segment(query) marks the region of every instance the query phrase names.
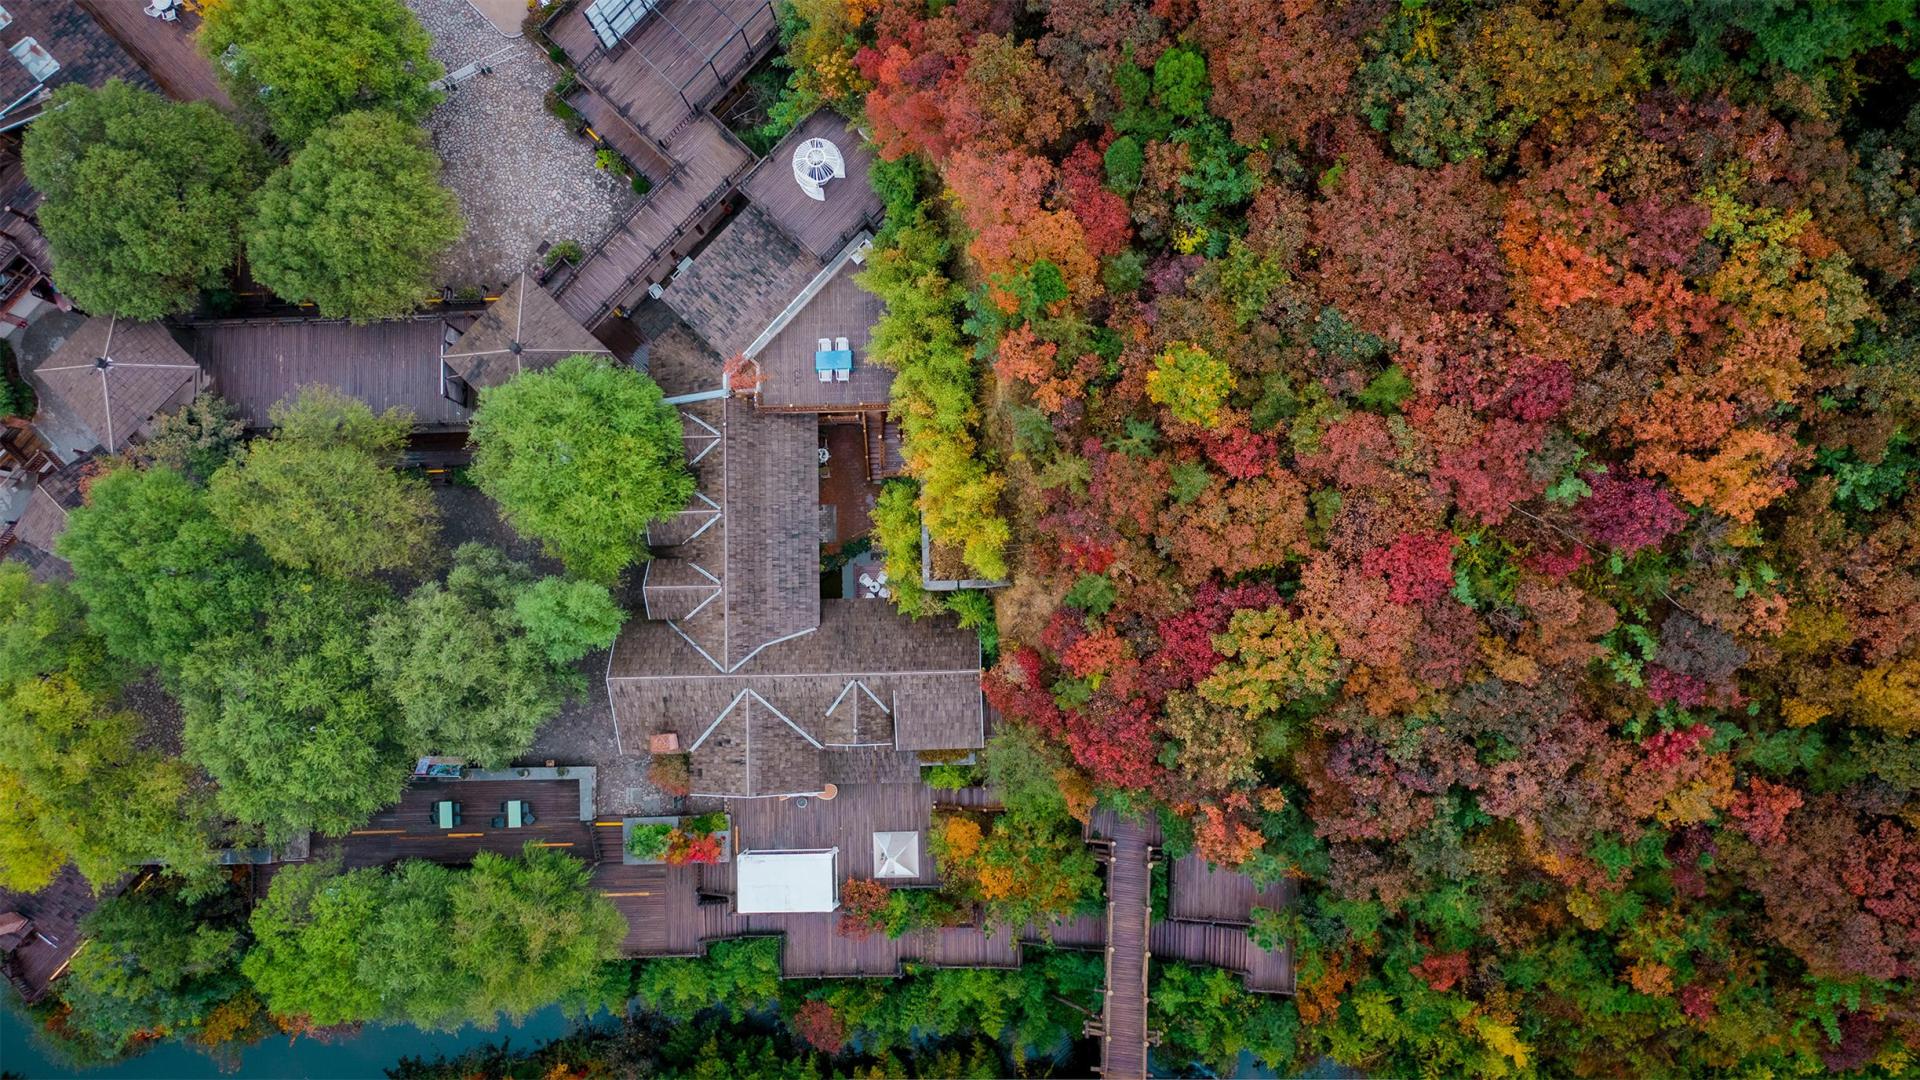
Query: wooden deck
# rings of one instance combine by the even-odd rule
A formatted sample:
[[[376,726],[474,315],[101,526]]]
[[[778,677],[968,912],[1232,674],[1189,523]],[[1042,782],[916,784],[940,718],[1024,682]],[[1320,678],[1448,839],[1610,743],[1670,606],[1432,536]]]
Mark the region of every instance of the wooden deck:
[[[850,262],[844,264],[756,355],[762,377],[755,402],[764,409],[828,412],[877,410],[883,414],[889,405],[893,371],[872,361],[868,348],[872,328],[886,311],[881,299],[859,287],[853,278],[865,268]],[[814,358],[820,340],[845,339],[855,358],[847,381],[820,382]]]
[[[920,876],[888,880],[888,885],[930,885],[937,882],[936,868],[925,838],[931,825],[932,795],[924,784],[842,785],[835,800],[789,800],[775,799],[728,799],[726,809],[733,816],[738,850],[800,850],[839,847],[839,868],[843,878],[871,878],[873,874],[872,833],[887,831],[914,831],[921,834]]]
[[[1243,927],[1251,925],[1251,912],[1255,907],[1283,908],[1291,899],[1292,890],[1284,885],[1260,890],[1246,874],[1215,868],[1199,855],[1191,853],[1175,861],[1171,867],[1168,915],[1171,919]]]
[[[441,394],[441,368],[447,324],[436,316],[354,325],[345,322],[314,319],[272,319],[204,322],[192,326],[191,353],[212,380],[214,392],[234,403],[251,428],[265,427],[271,407],[307,384],[330,385],[380,411],[395,407],[412,411],[416,426],[431,428],[465,428],[470,414]]]
[[[1108,894],[1106,968],[1102,1029],[1102,1078],[1145,1078],[1147,1067],[1147,984],[1149,953],[1151,858],[1148,829],[1131,822],[1119,819],[1112,824],[1111,856],[1107,884]]]
[[[768,0],[665,0],[614,48],[606,50],[587,22],[581,5],[560,14],[547,27],[548,36],[571,58],[581,78],[601,91],[628,122],[664,147],[673,149],[684,123],[717,101],[777,40],[777,23]]]
[[[859,230],[877,226],[884,210],[879,196],[871,187],[869,173],[873,157],[857,127],[830,109],[822,108],[798,125],[774,147],[740,186],[747,196],[821,263],[828,263]],[[845,175],[827,182],[822,200],[813,198],[793,180],[792,161],[795,150],[807,140],[819,138],[832,142],[842,153]]]
[[[592,129],[648,175],[655,185],[627,217],[594,247],[575,272],[554,280],[549,287],[562,306],[591,331],[617,308],[629,307],[647,286],[661,281],[724,216],[722,202],[752,167],[755,159],[706,109],[778,41],[775,19],[767,0],[666,0],[613,50],[603,48],[578,6],[557,16],[546,28],[549,38],[569,55],[584,91],[572,100]]]
[[[681,258],[690,253],[722,216],[722,203],[737,178],[751,163],[750,155],[711,118],[701,117],[692,123],[685,134],[675,166],[589,254],[573,274],[553,282],[550,289],[563,307],[591,331],[616,308],[630,305],[648,285],[664,279]]]
[[[212,67],[196,45],[195,36],[201,21],[199,15],[182,9],[177,21],[168,22],[146,16],[141,0],[77,0],[80,7],[93,17],[140,65],[167,95],[179,101],[202,100],[223,108],[232,108],[232,101],[219,82]]]
[[[597,857],[591,823],[579,819],[580,798],[578,780],[416,780],[407,787],[399,804],[376,815],[365,826],[327,844],[343,854],[347,868],[384,865],[411,857],[444,863],[464,864],[480,851],[517,855],[529,841],[560,848],[590,863]],[[520,829],[491,827],[490,819],[501,814],[501,803],[515,798],[530,804],[538,820]],[[451,830],[442,830],[432,818],[432,805],[445,798],[462,803],[462,824]]]

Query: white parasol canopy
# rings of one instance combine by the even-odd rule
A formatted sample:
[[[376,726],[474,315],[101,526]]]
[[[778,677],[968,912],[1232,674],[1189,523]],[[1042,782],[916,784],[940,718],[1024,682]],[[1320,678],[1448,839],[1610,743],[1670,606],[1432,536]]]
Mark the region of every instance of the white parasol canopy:
[[[831,141],[820,138],[810,138],[796,147],[793,158],[793,168],[796,181],[809,197],[817,201],[825,201],[824,186],[829,180],[842,178],[846,175],[844,158],[838,148]]]
[[[874,832],[874,875],[875,879],[898,878],[914,878],[919,876],[919,833],[912,831]]]

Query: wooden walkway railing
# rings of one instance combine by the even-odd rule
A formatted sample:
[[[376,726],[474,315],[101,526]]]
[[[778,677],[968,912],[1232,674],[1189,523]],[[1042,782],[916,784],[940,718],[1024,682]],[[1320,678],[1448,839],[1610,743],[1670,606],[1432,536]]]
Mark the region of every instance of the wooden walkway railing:
[[[1151,875],[1149,837],[1145,829],[1122,819],[1113,831],[1107,886],[1109,902],[1107,916],[1107,971],[1102,1025],[1102,1077],[1107,1080],[1145,1078],[1147,1066],[1147,1016]]]

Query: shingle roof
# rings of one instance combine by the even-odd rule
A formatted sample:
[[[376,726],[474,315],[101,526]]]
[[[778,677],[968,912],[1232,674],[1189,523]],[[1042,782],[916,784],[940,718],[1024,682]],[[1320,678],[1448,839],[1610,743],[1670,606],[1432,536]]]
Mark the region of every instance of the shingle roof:
[[[674,731],[691,755],[697,794],[751,796],[814,792],[825,782],[884,782],[913,778],[912,749],[971,749],[984,745],[984,711],[979,689],[979,640],[948,617],[910,621],[879,601],[823,600],[818,629],[764,649],[731,672],[717,672],[669,626],[659,621],[631,621],[615,647],[608,684],[619,723]]]
[[[83,324],[34,372],[110,452],[122,449],[158,414],[190,401],[198,387],[200,368],[161,324],[125,321],[112,317],[94,317]]]
[[[816,433],[811,417],[765,414],[736,399],[689,403],[681,408],[697,493],[687,510],[648,529],[649,542],[658,554],[678,562],[659,571],[684,584],[700,576],[720,585],[715,599],[692,606],[675,605],[657,590],[642,589],[646,601],[661,600],[655,618],[673,618],[673,627],[696,647],[708,670],[729,671],[766,644],[813,628],[819,619]]]
[[[0,37],[0,43],[10,49],[29,37],[60,66],[43,83],[50,90],[71,82],[100,87],[113,78],[120,78],[133,85],[157,92],[159,88],[133,58],[92,16],[71,0],[29,0],[5,5],[12,20]],[[11,56],[0,62],[0,106],[21,102],[4,115],[8,123],[35,115],[42,103],[26,97],[36,86],[36,79],[19,60]]]
[[[693,265],[666,285],[662,299],[724,359],[740,354],[781,312],[825,265],[822,260],[805,252],[756,208],[749,205],[726,225],[693,259]]]
[[[442,357],[451,369],[476,388],[496,386],[523,370],[539,370],[573,354],[610,354],[610,350],[588,332],[543,289],[530,284],[524,272],[480,316]]]
[[[61,484],[58,473],[38,483],[27,498],[27,506],[13,525],[13,536],[23,544],[49,555],[54,554],[54,543],[67,528],[67,513],[82,500],[70,484]],[[64,485],[69,491],[60,492]]]
[[[271,407],[309,384],[328,385],[379,412],[396,407],[411,410],[418,428],[465,428],[470,412],[447,398],[443,390],[441,358],[448,323],[437,316],[359,324],[321,319],[249,320],[197,323],[192,330],[192,346],[216,392],[233,404],[251,428],[266,427]]]

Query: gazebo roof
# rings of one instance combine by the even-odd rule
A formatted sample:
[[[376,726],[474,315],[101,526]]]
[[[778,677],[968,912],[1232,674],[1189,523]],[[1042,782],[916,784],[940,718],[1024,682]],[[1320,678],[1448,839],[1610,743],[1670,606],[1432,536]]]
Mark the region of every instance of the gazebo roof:
[[[119,451],[155,414],[192,398],[200,368],[160,323],[121,322],[115,317],[95,317],[80,326],[35,372],[110,453]]]
[[[477,389],[499,385],[526,368],[541,369],[575,353],[610,354],[610,350],[581,326],[546,291],[530,283],[523,272],[442,357],[451,370]]]

